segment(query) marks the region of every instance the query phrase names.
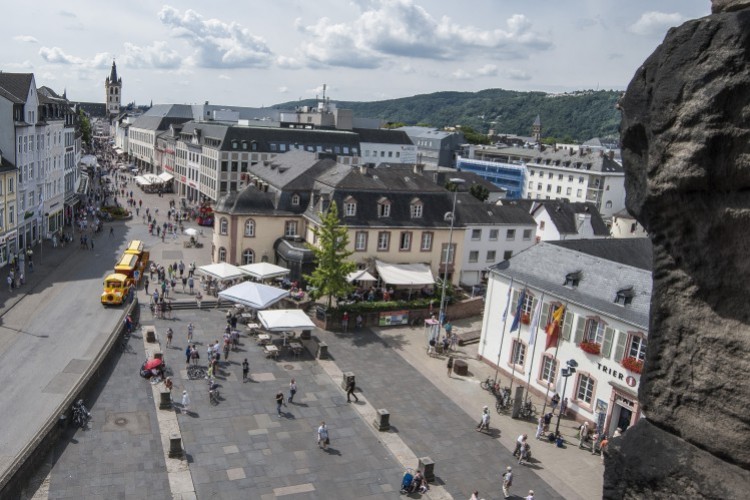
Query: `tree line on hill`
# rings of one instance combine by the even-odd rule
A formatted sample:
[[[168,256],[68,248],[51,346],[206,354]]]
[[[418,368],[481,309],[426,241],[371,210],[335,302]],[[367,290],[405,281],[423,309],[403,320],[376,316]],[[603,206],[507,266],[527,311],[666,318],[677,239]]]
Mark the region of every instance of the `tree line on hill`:
[[[440,92],[389,100],[366,102],[334,101],[339,108],[352,109],[355,116],[382,119],[395,126],[404,125],[426,125],[440,128],[460,126],[470,142],[481,143],[486,141],[486,134],[491,129],[500,134],[531,136],[533,123],[537,115],[541,117],[543,142],[583,142],[594,137],[617,140],[619,136],[620,114],[615,105],[623,92],[611,90],[591,90],[560,94],[549,94],[542,92],[524,92],[499,89],[488,89],[477,92]],[[280,104],[275,107],[284,108],[300,106],[316,106],[316,101],[311,99]]]

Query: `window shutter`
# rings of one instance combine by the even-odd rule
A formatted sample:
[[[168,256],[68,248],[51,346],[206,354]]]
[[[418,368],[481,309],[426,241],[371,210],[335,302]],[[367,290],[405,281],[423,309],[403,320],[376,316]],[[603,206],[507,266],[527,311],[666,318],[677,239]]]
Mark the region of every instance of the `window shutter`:
[[[538,321],[538,327],[542,329],[546,328],[548,321],[550,305],[549,303],[543,303],[541,310],[541,315]]]
[[[586,319],[583,317],[579,317],[577,323],[575,331],[574,336],[573,342],[577,345],[583,340],[584,330]]]
[[[606,358],[610,357],[612,347],[614,332],[615,332],[610,326],[605,327],[603,341],[601,351],[602,356]]]
[[[510,310],[510,314],[511,316],[515,316],[516,312],[516,310],[520,295],[520,290],[516,289],[514,289],[512,293],[511,302],[508,306]]]
[[[562,335],[563,339],[567,341],[570,340],[571,333],[573,321],[574,316],[573,313],[568,310],[564,311],[564,316],[562,330]]]
[[[617,341],[615,349],[614,362],[621,362],[624,356],[627,342],[629,335],[625,332],[617,332]]]

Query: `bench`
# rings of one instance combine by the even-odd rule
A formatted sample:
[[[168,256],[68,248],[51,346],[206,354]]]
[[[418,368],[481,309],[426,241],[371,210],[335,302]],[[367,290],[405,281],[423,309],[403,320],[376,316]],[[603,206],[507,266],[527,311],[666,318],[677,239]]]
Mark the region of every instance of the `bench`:
[[[470,344],[479,342],[481,335],[481,330],[475,330],[473,331],[462,332],[456,334],[458,338],[458,346],[464,346]]]

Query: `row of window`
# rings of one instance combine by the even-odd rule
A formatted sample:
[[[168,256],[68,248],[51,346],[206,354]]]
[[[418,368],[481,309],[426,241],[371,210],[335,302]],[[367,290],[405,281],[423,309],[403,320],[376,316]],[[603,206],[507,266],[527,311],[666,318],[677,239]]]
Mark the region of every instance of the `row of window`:
[[[287,237],[294,237],[299,236],[298,227],[298,221],[285,221],[285,226],[284,235]],[[256,227],[255,222],[252,218],[245,221],[244,232],[244,237],[256,237]],[[220,235],[228,235],[228,226],[229,222],[227,218],[223,217],[218,220],[219,232]]]
[[[386,152],[388,158],[392,158],[395,156],[395,158],[400,158],[400,151],[396,151],[394,156],[394,151],[386,151],[388,152],[382,150],[378,152],[377,150],[370,151],[370,150],[363,151],[365,157],[378,157],[382,158],[386,157]]]
[[[585,178],[582,176],[578,176],[578,183],[582,185],[585,181]],[[558,173],[557,177],[559,181],[564,181],[564,174]],[[531,177],[535,176],[535,170],[529,168],[529,176]],[[546,174],[548,179],[554,179],[554,173],[550,172]],[[568,182],[574,182],[574,175],[568,175]],[[544,178],[545,173],[539,170],[538,175],[540,178]]]
[[[482,229],[472,229],[471,234],[471,241],[480,241],[482,238]],[[516,229],[506,229],[506,241],[514,241],[516,237]],[[489,229],[489,241],[497,241],[499,234],[499,229]],[[524,229],[522,235],[524,241],[530,240],[532,236],[532,229]]]
[[[246,265],[255,263],[255,255],[253,249],[245,249],[242,253],[242,261],[241,265]],[[217,256],[219,262],[226,262],[227,258],[227,250],[223,247],[219,247]]]
[[[489,250],[486,252],[485,263],[493,263],[497,262],[495,250]],[[475,263],[479,262],[479,251],[475,250],[469,251],[468,262],[471,263]],[[512,251],[505,251],[503,254],[503,260],[509,260],[512,256]]]

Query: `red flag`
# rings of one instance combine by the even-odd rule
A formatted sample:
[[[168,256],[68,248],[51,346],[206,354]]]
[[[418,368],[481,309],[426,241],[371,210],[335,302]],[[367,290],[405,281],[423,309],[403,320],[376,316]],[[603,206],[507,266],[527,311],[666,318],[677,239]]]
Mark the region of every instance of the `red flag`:
[[[547,336],[545,350],[557,345],[559,339],[560,327],[564,314],[565,307],[561,305],[553,312],[551,320],[548,324],[545,329]]]

